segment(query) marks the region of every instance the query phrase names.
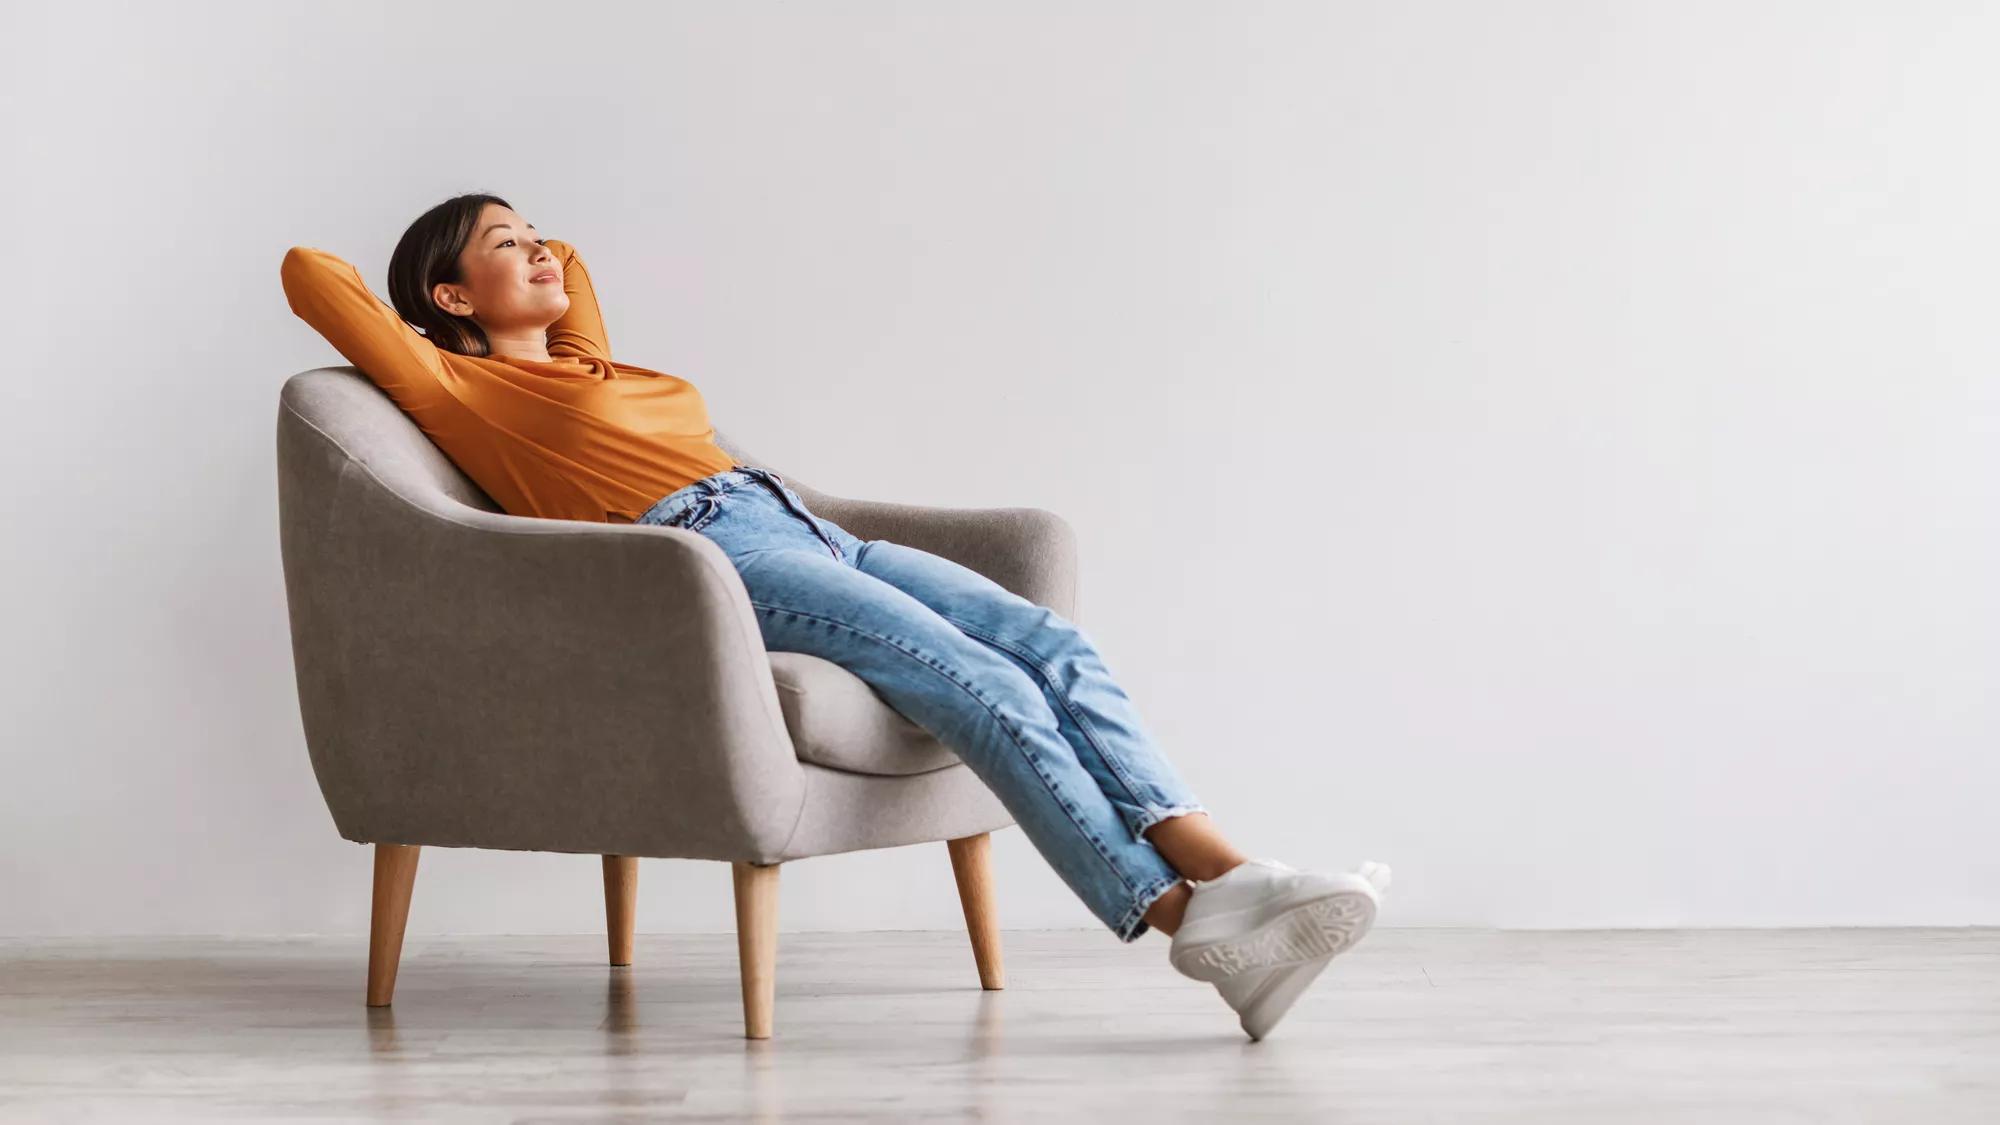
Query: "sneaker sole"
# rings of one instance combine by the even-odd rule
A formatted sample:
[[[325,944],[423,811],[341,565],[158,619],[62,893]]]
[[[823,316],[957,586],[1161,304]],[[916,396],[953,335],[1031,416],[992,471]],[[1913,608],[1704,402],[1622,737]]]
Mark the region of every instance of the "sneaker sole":
[[[1333,959],[1328,956],[1294,966],[1273,970],[1273,976],[1247,998],[1238,1012],[1240,1028],[1252,1039],[1260,1041],[1272,1031]]]
[[[1363,937],[1373,925],[1378,905],[1375,895],[1365,890],[1340,891],[1294,906],[1249,933],[1235,939],[1210,943],[1177,953],[1170,959],[1175,970],[1193,979],[1212,983],[1244,971],[1296,965],[1345,952]]]

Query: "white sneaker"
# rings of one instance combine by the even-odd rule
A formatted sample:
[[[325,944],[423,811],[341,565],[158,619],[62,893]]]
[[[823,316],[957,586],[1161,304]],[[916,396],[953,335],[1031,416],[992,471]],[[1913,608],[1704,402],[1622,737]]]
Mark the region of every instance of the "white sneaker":
[[[1229,1006],[1239,1014],[1239,1026],[1254,1041],[1263,1039],[1285,1015],[1293,1004],[1340,950],[1336,950],[1292,965],[1240,972],[1216,982],[1215,986]],[[1379,898],[1390,885],[1390,868],[1385,864],[1369,861],[1355,871],[1370,883]]]
[[[1327,875],[1301,872],[1276,860],[1252,858],[1238,865],[1216,879],[1195,883],[1181,925],[1172,938],[1169,953],[1172,967],[1190,978],[1213,983],[1242,972],[1303,963],[1323,955],[1339,953],[1360,939],[1372,924],[1379,900],[1374,884],[1358,872]]]

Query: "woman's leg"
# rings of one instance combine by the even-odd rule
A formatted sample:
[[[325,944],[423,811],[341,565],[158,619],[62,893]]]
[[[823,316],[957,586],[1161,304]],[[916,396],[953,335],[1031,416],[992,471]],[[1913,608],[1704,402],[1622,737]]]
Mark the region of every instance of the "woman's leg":
[[[1160,896],[1180,884],[1180,875],[1151,844],[1134,838],[1128,827],[1132,815],[1151,816],[1162,809],[1155,802],[1121,808],[1108,798],[1066,739],[1037,682],[1006,657],[968,636],[912,596],[833,557],[824,549],[765,548],[732,554],[769,649],[815,654],[844,666],[872,687],[886,702],[953,750],[993,790],[1038,850],[1089,909],[1123,941],[1133,941],[1149,927],[1142,917]],[[720,530],[725,543],[744,526],[741,522]]]
[[[1113,679],[1097,649],[1079,627],[1048,608],[1032,603],[962,564],[890,540],[862,541],[830,521],[820,520],[855,568],[905,591],[972,638],[1004,656],[1034,680],[1057,717],[1059,731],[1125,821],[1134,839],[1147,839],[1180,875],[1199,880],[1214,879],[1248,857],[1226,839],[1142,724],[1132,701]],[[1188,896],[1185,887],[1165,897],[1145,920],[1171,934]]]
[[[765,488],[747,488],[697,510],[694,524],[729,553],[757,604],[761,587],[781,589],[799,576],[785,576],[785,567],[746,567],[747,560],[780,549],[862,571],[862,556],[880,545],[886,562],[903,553],[903,564],[866,577],[913,600],[912,588],[939,605],[989,608],[955,614],[961,622],[990,618],[1003,627],[964,631],[919,599],[923,612],[913,616],[957,631],[946,647],[966,651],[966,640],[987,650],[986,662],[1004,660],[1034,685],[1071,756],[1063,775],[1080,767],[1096,788],[1076,810],[1063,798],[1061,779],[1047,779],[1041,792],[1093,826],[1087,834],[1098,848],[1139,855],[1140,879],[1156,874],[1155,885],[1141,886],[1142,914],[1135,920],[1120,912],[1114,922],[1085,882],[1049,854],[1058,844],[1016,805],[1037,799],[1033,787],[1020,794],[1020,770],[1013,778],[982,767],[897,687],[885,683],[884,673],[854,659],[855,642],[841,643],[832,631],[802,628],[769,611],[777,599],[757,610],[768,647],[820,654],[855,671],[897,709],[954,748],[996,792],[1058,871],[1123,940],[1133,940],[1151,926],[1170,934],[1178,928],[1190,891],[1173,875],[1210,879],[1245,859],[1222,835],[1140,728],[1130,704],[1076,627],[970,570],[935,555],[886,541],[868,544],[831,521],[810,515],[801,499],[779,480],[767,479]],[[1053,626],[1014,641],[1020,620]],[[1129,836],[1104,826],[1107,820],[1127,827]],[[793,560],[804,576],[824,574]]]

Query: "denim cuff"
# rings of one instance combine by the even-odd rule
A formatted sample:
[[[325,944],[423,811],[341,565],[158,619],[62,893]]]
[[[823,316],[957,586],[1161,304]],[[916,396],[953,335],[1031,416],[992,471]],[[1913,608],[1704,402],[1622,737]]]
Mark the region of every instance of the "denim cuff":
[[[1184,882],[1180,877],[1161,879],[1135,896],[1133,904],[1120,920],[1114,931],[1121,941],[1131,943],[1153,928],[1143,920],[1143,916],[1157,900],[1170,890]]]
[[[1144,832],[1161,821],[1172,817],[1194,813],[1209,813],[1207,809],[1199,803],[1186,803],[1164,806],[1146,806],[1131,826],[1135,839],[1144,840]]]

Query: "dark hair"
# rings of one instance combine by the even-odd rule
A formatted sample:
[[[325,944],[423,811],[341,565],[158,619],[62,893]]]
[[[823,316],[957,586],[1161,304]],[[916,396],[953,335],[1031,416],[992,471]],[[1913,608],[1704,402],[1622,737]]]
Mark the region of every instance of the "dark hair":
[[[459,256],[472,237],[477,220],[488,203],[511,207],[506,200],[488,193],[466,193],[450,198],[428,209],[405,230],[392,254],[387,274],[390,300],[398,314],[440,348],[462,355],[487,356],[492,349],[483,329],[473,319],[449,313],[437,305],[431,294],[435,284],[460,283]]]

